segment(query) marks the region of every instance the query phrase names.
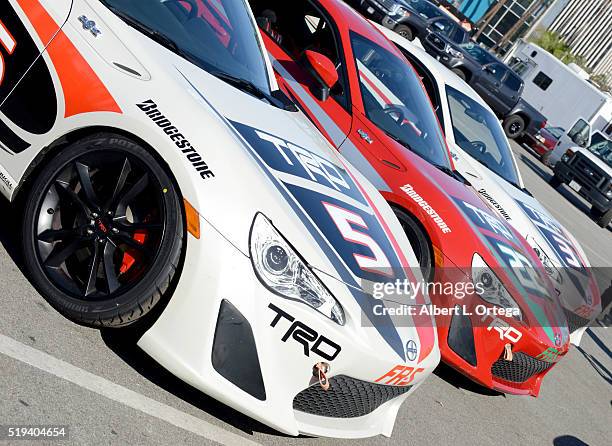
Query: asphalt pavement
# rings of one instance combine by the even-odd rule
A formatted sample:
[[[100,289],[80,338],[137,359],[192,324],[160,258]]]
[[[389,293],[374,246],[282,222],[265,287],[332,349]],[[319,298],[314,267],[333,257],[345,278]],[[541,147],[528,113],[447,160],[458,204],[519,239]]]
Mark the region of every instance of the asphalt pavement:
[[[103,332],[74,325],[56,313],[32,287],[22,272],[18,244],[19,225],[15,209],[2,202],[0,212],[5,217],[0,226],[0,425],[68,425],[68,439],[42,442],[48,444],[128,444],[132,445],[191,444],[336,445],[349,444],[345,440],[285,437],[187,386],[162,369],[129,341],[112,332]],[[612,437],[612,334],[609,328],[596,327],[588,329],[580,348],[572,348],[566,358],[547,375],[538,398],[501,395],[482,389],[443,365],[401,407],[392,438],[377,437],[350,443],[368,445],[408,444],[533,445],[608,445]],[[612,231],[598,227],[588,216],[588,205],[565,187],[561,194],[547,185],[550,171],[524,149],[513,144],[527,187],[579,240],[594,266],[612,266]],[[27,441],[11,441],[17,445],[26,445]]]

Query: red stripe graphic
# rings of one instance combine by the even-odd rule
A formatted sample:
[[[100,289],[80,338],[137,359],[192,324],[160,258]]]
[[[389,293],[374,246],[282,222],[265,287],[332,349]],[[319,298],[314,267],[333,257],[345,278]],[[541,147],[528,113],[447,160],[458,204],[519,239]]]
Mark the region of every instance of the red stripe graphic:
[[[44,44],[52,41],[46,50],[50,57],[60,80],[65,100],[65,118],[84,113],[97,112],[106,112],[123,113],[105,86],[87,62],[38,0],[17,0],[19,4]]]

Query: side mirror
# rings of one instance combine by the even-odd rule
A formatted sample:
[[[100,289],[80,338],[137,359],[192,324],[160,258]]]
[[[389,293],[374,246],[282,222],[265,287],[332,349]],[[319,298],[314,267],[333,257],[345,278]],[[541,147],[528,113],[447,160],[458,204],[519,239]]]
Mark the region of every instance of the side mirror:
[[[315,51],[307,50],[304,54],[306,65],[310,73],[313,77],[317,85],[313,92],[319,100],[324,101],[329,98],[330,90],[338,81],[338,74],[332,61],[324,55]]]
[[[444,31],[445,30],[445,26],[442,23],[438,22],[434,22],[433,25],[436,29],[440,31]]]

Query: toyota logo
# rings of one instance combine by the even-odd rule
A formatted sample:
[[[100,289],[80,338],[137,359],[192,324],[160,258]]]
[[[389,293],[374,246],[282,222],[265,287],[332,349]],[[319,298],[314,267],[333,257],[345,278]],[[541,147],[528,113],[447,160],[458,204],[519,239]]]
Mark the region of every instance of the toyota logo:
[[[418,350],[416,343],[412,340],[409,340],[406,345],[406,353],[408,360],[413,361],[417,358]]]

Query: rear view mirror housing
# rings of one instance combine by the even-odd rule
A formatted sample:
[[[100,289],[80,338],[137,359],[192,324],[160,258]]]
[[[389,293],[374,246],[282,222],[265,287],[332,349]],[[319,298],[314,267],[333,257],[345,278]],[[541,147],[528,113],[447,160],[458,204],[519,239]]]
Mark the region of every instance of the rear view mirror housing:
[[[331,88],[338,83],[338,74],[332,61],[326,56],[313,50],[306,50],[303,57],[306,66],[309,72],[314,79],[316,84],[313,89],[313,94],[321,101],[326,101],[329,97]]]

